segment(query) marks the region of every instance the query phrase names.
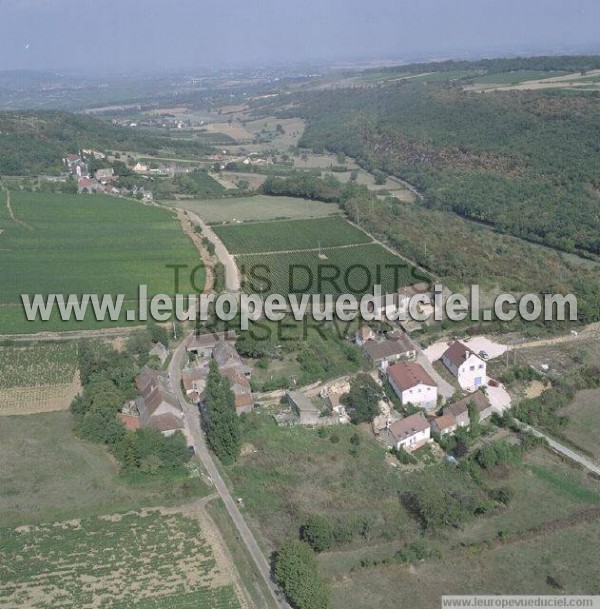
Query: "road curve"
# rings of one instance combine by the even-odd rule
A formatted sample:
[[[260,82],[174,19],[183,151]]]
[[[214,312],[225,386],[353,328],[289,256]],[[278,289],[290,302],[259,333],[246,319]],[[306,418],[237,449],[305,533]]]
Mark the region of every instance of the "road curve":
[[[197,407],[188,403],[181,389],[181,372],[186,355],[187,338],[175,350],[168,368],[170,383],[184,411],[188,427],[193,439],[195,451],[204,466],[225,506],[241,538],[264,580],[275,602],[280,609],[291,609],[287,603],[280,595],[279,590],[272,580],[270,566],[256,540],[222,478],[207,447],[204,435],[201,429],[199,415]]]

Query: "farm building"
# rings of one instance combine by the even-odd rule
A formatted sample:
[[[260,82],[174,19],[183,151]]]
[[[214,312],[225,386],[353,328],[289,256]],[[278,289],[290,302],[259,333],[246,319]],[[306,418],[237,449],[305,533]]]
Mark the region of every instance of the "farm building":
[[[470,424],[468,408],[470,403],[474,403],[478,407],[480,421],[483,421],[491,416],[494,410],[487,397],[482,390],[471,393],[471,394],[448,406],[443,409],[443,414],[453,416],[456,421],[456,425],[462,427]]]
[[[401,400],[402,406],[411,403],[422,408],[431,409],[436,407],[438,393],[437,386],[429,374],[425,371],[421,365],[415,362],[399,362],[388,367],[386,371],[387,378],[395,392]]]
[[[460,341],[454,341],[444,353],[441,360],[444,364],[457,379],[462,389],[469,391],[473,391],[485,384],[486,374],[486,365],[485,361],[472,351]]]
[[[185,432],[184,414],[176,395],[171,390],[167,377],[160,373],[145,367],[135,381],[137,388],[141,395],[134,401],[139,415],[141,426],[155,428],[165,435],[171,435],[177,431]]]
[[[363,343],[363,351],[373,362],[384,370],[391,364],[403,360],[414,359],[416,355],[416,348],[406,334],[402,332],[392,334],[390,333],[386,339],[378,341],[370,339]]]
[[[434,419],[431,423],[431,431],[440,435],[444,435],[452,432],[456,430],[458,426],[456,418],[451,414],[446,414],[441,416]]]
[[[182,372],[182,382],[187,396],[194,401],[200,400],[205,389],[208,372],[208,368],[205,366],[203,367],[197,367],[185,369]]]
[[[403,448],[410,452],[422,446],[430,440],[430,425],[426,418],[420,413],[416,413],[398,421],[393,422],[387,429],[384,437],[389,445],[397,449]]]
[[[210,333],[198,335],[194,335],[190,340],[187,346],[187,351],[195,354],[200,357],[212,357],[214,347],[221,341],[229,343],[235,343],[237,339],[236,332],[232,330],[226,332]]]
[[[375,338],[375,334],[371,328],[366,325],[361,325],[355,334],[355,343],[359,346],[363,346],[366,342]]]
[[[250,384],[246,375],[236,367],[231,367],[221,370],[221,374],[229,380],[231,388],[234,394],[236,410],[238,414],[245,412],[249,412],[254,406],[254,402]]]
[[[217,362],[219,369],[222,374],[227,370],[234,370],[240,374],[249,377],[251,373],[251,369],[245,364],[232,343],[221,340],[214,346],[212,356]]]
[[[319,410],[307,396],[299,392],[291,391],[286,391],[286,397],[293,411],[299,419],[300,424],[310,425],[311,424],[316,424],[319,422],[320,414]]]

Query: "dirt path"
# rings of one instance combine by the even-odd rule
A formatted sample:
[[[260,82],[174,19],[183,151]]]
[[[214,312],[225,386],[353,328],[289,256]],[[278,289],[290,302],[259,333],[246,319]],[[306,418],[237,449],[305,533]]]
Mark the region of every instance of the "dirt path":
[[[7,340],[16,342],[49,341],[65,341],[96,338],[107,338],[111,339],[121,337],[129,336],[131,333],[146,327],[144,324],[132,326],[107,328],[92,330],[82,330],[59,332],[42,332],[35,334],[6,334],[0,335],[0,340]]]
[[[214,279],[213,260],[202,244],[202,236],[195,232],[188,216],[188,212],[177,207],[177,216],[181,224],[184,233],[189,236],[199,253],[203,262],[205,269],[205,284],[203,293],[210,293],[214,287]]]
[[[233,294],[239,292],[241,284],[240,276],[238,268],[234,258],[229,252],[223,243],[210,227],[196,214],[187,210],[187,215],[190,219],[201,227],[202,231],[202,235],[209,239],[215,247],[215,254],[225,269],[225,290]],[[179,213],[181,208],[177,208]]]
[[[14,214],[11,204],[10,195],[10,191],[6,189],[6,206],[8,210],[9,215],[13,222],[33,231],[35,229],[23,221],[19,220]]]
[[[520,349],[541,347],[548,346],[575,341],[578,340],[594,338],[600,338],[600,322],[596,322],[586,326],[578,331],[577,335],[569,334],[553,338],[530,341],[512,345],[508,348],[513,349]]]

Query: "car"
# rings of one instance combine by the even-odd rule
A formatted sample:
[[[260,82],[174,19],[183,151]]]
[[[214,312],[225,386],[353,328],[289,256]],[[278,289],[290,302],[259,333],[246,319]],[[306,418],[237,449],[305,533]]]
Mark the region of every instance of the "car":
[[[490,357],[489,356],[487,352],[483,350],[481,350],[478,355],[483,359],[486,360]]]

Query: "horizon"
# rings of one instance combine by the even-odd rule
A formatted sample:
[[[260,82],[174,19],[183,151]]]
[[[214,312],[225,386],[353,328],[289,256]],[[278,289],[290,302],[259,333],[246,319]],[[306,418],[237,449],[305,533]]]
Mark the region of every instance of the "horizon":
[[[366,7],[356,0],[333,0],[324,6],[312,0],[301,6],[274,2],[237,4],[233,6],[198,5],[190,0],[152,0],[144,3],[136,0],[121,6],[112,0],[100,8],[84,0],[75,9],[63,0],[0,0],[0,71],[85,72],[93,74],[140,72],[150,74],[195,70],[219,70],[371,62],[394,63],[523,55],[589,54],[600,51],[600,42],[595,25],[600,21],[600,6],[593,0],[577,0],[570,4],[561,0],[497,1],[463,0],[455,4],[442,0],[426,0],[417,6],[410,3],[378,0]]]

